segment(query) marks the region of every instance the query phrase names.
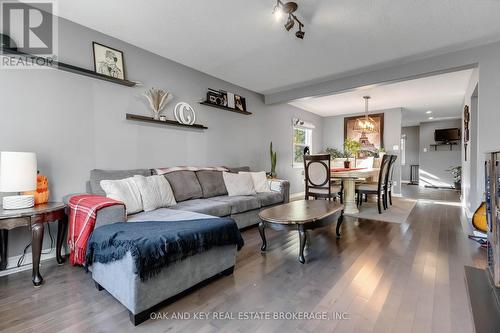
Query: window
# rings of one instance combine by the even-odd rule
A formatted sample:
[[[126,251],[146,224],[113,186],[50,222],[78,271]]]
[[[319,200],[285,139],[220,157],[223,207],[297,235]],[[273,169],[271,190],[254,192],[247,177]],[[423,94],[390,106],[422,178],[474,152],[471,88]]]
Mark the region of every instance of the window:
[[[293,131],[293,167],[303,167],[303,150],[307,145],[312,151],[312,129],[298,126],[294,126]]]

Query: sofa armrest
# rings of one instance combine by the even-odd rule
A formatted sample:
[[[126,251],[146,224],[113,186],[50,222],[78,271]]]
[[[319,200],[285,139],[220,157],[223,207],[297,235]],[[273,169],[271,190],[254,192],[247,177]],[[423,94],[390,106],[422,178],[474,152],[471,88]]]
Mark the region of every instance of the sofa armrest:
[[[126,210],[124,205],[114,205],[99,209],[96,214],[96,221],[95,228],[108,224],[119,222],[125,222],[127,219],[126,214]],[[77,193],[75,194],[70,194],[63,197],[63,202],[68,205],[71,197],[77,195],[86,194],[84,193]],[[67,206],[66,212],[69,217],[69,211]]]
[[[271,191],[279,192],[282,194],[283,198],[283,203],[288,203],[290,198],[290,185],[289,181],[285,180],[275,179],[270,179],[272,180],[268,180],[270,187]]]

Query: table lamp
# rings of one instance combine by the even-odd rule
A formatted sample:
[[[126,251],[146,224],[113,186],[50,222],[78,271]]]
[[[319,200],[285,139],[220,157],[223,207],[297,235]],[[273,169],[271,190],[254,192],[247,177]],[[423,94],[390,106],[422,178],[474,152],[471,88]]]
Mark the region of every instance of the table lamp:
[[[37,161],[35,153],[27,152],[0,152],[0,192],[20,192],[36,190],[37,184]],[[29,208],[34,206],[34,195],[15,195],[3,197],[3,209],[20,209]]]

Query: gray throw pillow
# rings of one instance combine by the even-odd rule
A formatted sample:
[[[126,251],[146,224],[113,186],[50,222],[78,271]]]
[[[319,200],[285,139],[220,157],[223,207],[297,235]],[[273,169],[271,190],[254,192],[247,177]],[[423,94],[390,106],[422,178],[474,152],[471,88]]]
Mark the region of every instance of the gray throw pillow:
[[[203,196],[202,188],[194,171],[175,171],[164,175],[169,182],[174,194],[176,202],[180,202],[192,199],[202,198]]]
[[[227,195],[227,191],[221,171],[203,170],[196,172],[198,179],[202,189],[203,194],[203,198],[209,198],[211,197]]]
[[[90,186],[91,194],[106,196],[105,192],[102,188],[100,184],[101,180],[119,180],[135,176],[133,175],[150,176],[152,171],[149,169],[143,169],[121,170],[111,170],[95,169],[90,171]]]

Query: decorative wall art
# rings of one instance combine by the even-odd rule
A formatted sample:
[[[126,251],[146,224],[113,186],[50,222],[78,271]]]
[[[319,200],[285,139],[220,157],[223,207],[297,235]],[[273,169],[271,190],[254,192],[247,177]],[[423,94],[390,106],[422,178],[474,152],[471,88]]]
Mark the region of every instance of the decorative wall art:
[[[189,104],[184,102],[180,102],[175,106],[174,111],[174,116],[177,122],[181,124],[188,125],[192,125],[194,124],[196,119],[196,115],[194,110]]]
[[[153,88],[146,90],[143,96],[147,99],[155,120],[159,120],[161,112],[174,96],[168,91],[162,89],[158,89],[153,87]]]
[[[207,102],[211,104],[228,107],[228,93],[222,90],[216,90],[209,88],[207,94]]]
[[[93,42],[94,66],[96,72],[103,75],[124,80],[125,78],[124,61],[123,52],[98,43]]]
[[[358,141],[361,145],[361,151],[377,151],[383,148],[384,120],[384,116],[383,112],[378,114],[369,114],[370,118],[374,121],[375,125],[375,130],[370,132],[360,131],[356,129],[356,125],[359,120],[363,120],[365,117],[365,115],[344,118],[344,140],[349,139]]]
[[[228,108],[233,110],[245,112],[246,110],[246,103],[245,98],[239,95],[221,90],[215,90],[209,88],[207,94],[207,98],[205,103]]]
[[[468,144],[470,137],[470,115],[469,106],[465,104],[463,117],[464,125],[464,158],[466,162],[467,160],[467,150]]]
[[[246,106],[245,99],[242,97],[238,95],[234,95],[234,102],[235,108],[241,110],[239,111],[244,111],[246,110]]]

